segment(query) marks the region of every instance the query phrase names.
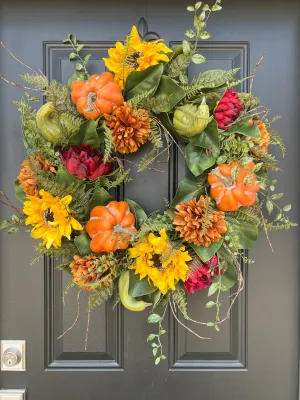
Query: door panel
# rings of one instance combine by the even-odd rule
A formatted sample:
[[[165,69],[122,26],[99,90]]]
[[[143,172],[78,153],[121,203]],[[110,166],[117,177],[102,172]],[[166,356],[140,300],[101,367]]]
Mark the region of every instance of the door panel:
[[[297,400],[298,367],[299,277],[298,269],[299,249],[299,230],[292,231],[270,235],[276,253],[269,251],[264,234],[249,254],[256,264],[243,267],[246,289],[233,309],[230,321],[222,326],[221,333],[208,331],[214,340],[200,341],[178,325],[171,315],[165,323],[167,331],[163,343],[168,352],[168,361],[155,367],[149,346],[145,340],[152,328],[145,322],[146,314],[129,312],[119,307],[113,312],[110,304],[92,312],[87,352],[84,351],[87,318],[85,303],[81,304],[80,317],[74,329],[61,339],[56,338],[73,323],[77,313],[77,293],[75,289],[67,295],[65,307],[62,301],[62,293],[68,277],[55,269],[54,263],[47,259],[29,267],[30,260],[34,257],[33,243],[25,232],[9,238],[2,233],[0,239],[0,339],[27,339],[27,372],[0,372],[0,388],[28,388],[28,400],[85,400],[129,398],[133,400],[184,399],[227,400]],[[191,67],[188,72],[190,77],[204,69],[241,67],[237,78],[248,76],[264,51],[268,53],[255,78],[254,91],[272,110],[272,115],[281,114],[283,118],[276,124],[287,145],[288,155],[281,163],[282,172],[277,190],[285,192],[285,203],[293,203],[291,219],[299,220],[299,186],[298,181],[299,159],[298,110],[300,105],[298,72],[299,60],[299,0],[275,4],[271,0],[246,2],[227,0],[221,13],[214,15],[209,24],[213,40],[202,44],[202,52],[209,59],[205,65]],[[68,60],[69,48],[58,41],[72,32],[87,45],[87,53],[92,52],[91,73],[104,71],[102,59],[116,40],[121,40],[142,15],[147,19],[150,30],[158,32],[170,46],[182,39],[183,32],[191,26],[191,13],[184,12],[189,0],[140,0],[112,0],[108,3],[85,0],[40,2],[36,0],[1,0],[0,5],[0,39],[22,60],[36,69],[44,67],[48,77],[66,83],[73,70]],[[147,149],[125,160],[126,167],[130,168],[134,180],[117,193],[120,198],[129,197],[137,201],[149,212],[164,208],[164,198],[172,198],[179,181],[188,175],[180,152],[174,146],[168,164],[163,158],[156,167],[165,172],[145,171],[138,174],[134,165]],[[13,200],[13,183],[25,154],[20,137],[19,119],[12,101],[23,93],[0,81],[0,119],[1,123],[0,172],[1,187]],[[0,49],[0,73],[12,81],[26,70]],[[205,293],[189,296],[189,313],[196,319],[209,319],[209,310],[204,309]],[[8,218],[10,210],[0,207],[0,218]],[[195,330],[203,335],[208,332],[195,326]],[[248,88],[244,82],[242,90]]]

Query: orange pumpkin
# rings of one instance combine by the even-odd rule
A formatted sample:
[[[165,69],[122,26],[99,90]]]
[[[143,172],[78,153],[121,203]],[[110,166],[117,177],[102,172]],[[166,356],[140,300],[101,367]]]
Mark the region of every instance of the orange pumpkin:
[[[124,100],[120,87],[115,82],[112,74],[108,72],[104,72],[100,75],[94,74],[86,81],[76,80],[71,83],[71,97],[73,102],[76,106],[79,113],[83,114],[88,119],[96,119],[105,113],[110,114],[112,113],[114,107],[123,104]]]
[[[234,161],[229,164],[221,164],[210,173],[208,177],[208,181],[211,186],[210,194],[215,199],[218,209],[225,211],[235,211],[241,206],[251,206],[256,200],[256,195],[260,188],[259,183],[256,183],[256,177],[253,173],[255,165],[252,161],[243,167],[236,161]],[[235,168],[238,168],[236,179],[233,178]]]
[[[96,253],[105,252],[113,252],[119,249],[126,249],[129,245],[132,234],[137,231],[134,226],[135,222],[135,217],[130,211],[128,203],[123,201],[118,202],[116,201],[112,201],[106,206],[97,206],[91,211],[90,218],[86,225],[86,230],[88,234],[92,239],[90,245],[91,250]]]

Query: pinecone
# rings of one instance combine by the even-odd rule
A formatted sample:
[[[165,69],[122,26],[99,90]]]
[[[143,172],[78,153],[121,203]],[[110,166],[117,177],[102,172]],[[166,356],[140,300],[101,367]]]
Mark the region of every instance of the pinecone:
[[[215,113],[214,116],[218,124],[219,129],[227,130],[232,123],[237,119],[243,107],[243,103],[239,99],[238,94],[231,89],[227,89],[224,95],[220,101],[215,109]]]
[[[184,239],[185,241],[193,243],[199,246],[202,245],[206,247],[210,246],[212,242],[219,242],[222,236],[227,230],[225,222],[225,215],[223,211],[217,211],[211,210],[210,203],[211,199],[208,197],[201,196],[197,202],[195,198],[185,203],[179,203],[176,207],[177,212],[173,222],[176,226],[176,230],[180,233],[180,237]]]
[[[46,172],[50,171],[51,172],[56,173],[55,168],[51,166],[51,165],[48,161],[43,159],[39,150],[37,153],[37,157],[30,156],[23,161],[18,177],[19,184],[21,188],[23,188],[24,192],[28,195],[37,196],[39,191],[37,185],[37,175],[36,173],[37,169],[41,169]]]
[[[253,139],[253,142],[255,145],[251,150],[254,155],[259,158],[263,157],[267,152],[268,151],[268,147],[270,143],[270,135],[267,129],[265,124],[261,121],[257,121],[249,120],[247,124],[252,125],[255,123],[259,129],[260,133],[260,138],[258,139]]]
[[[124,154],[129,153],[136,152],[140,146],[145,143],[151,131],[150,124],[151,121],[146,110],[140,109],[136,112],[133,110],[131,105],[125,102],[122,106],[115,107],[112,115],[105,114],[106,124],[112,131],[112,135],[114,146],[116,151]]]
[[[112,253],[108,253],[100,256],[88,256],[82,257],[78,256],[74,256],[74,261],[70,265],[71,271],[73,275],[73,279],[75,283],[83,289],[89,291],[105,286],[106,287],[110,286],[110,285],[117,275],[117,261]]]

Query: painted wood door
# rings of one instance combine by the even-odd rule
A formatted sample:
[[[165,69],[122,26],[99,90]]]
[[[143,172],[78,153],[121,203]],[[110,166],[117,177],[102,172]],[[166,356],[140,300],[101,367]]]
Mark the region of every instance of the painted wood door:
[[[87,353],[84,349],[86,317],[84,304],[78,325],[65,338],[58,340],[59,334],[71,324],[77,312],[76,291],[69,294],[63,307],[62,291],[69,278],[57,270],[49,259],[29,267],[29,262],[34,256],[33,243],[25,232],[10,238],[1,233],[0,242],[0,339],[25,339],[27,343],[27,372],[0,372],[0,388],[28,388],[28,400],[111,400],[120,399],[143,400],[173,399],[238,400],[298,400],[299,250],[299,230],[273,234],[271,238],[276,253],[270,251],[263,235],[249,255],[257,261],[253,266],[244,265],[245,291],[233,309],[230,321],[214,334],[212,341],[200,341],[185,331],[169,316],[165,326],[169,333],[163,338],[169,361],[154,366],[151,350],[145,339],[151,331],[144,314],[127,312],[118,306],[114,312],[109,305],[93,312]],[[293,203],[292,219],[299,220],[299,136],[298,132],[300,39],[299,32],[299,0],[282,2],[225,0],[223,12],[213,16],[210,22],[212,40],[203,44],[202,52],[209,60],[201,68],[240,68],[240,77],[248,76],[264,51],[267,55],[257,74],[254,86],[255,94],[271,107],[273,115],[283,115],[277,126],[287,144],[288,156],[281,162],[282,172],[278,188],[286,193],[287,202]],[[185,11],[189,0],[150,0],[72,1],[2,0],[0,4],[0,39],[22,60],[36,69],[43,68],[49,77],[66,83],[73,70],[68,61],[69,48],[60,42],[70,31],[87,44],[87,51],[92,53],[91,72],[104,71],[102,59],[116,40],[121,40],[142,15],[147,19],[150,31],[156,31],[171,45],[183,39],[183,32],[191,25],[190,14]],[[25,154],[21,142],[19,118],[12,101],[23,93],[0,81],[0,174],[1,188],[13,199],[13,183]],[[152,171],[138,173],[132,168],[134,181],[121,190],[120,197],[128,195],[149,211],[164,208],[164,198],[172,197],[179,181],[188,175],[181,155],[173,149],[170,161],[164,165],[165,172],[159,174]],[[1,48],[0,57],[0,73],[11,81],[25,70]],[[206,296],[201,291],[189,299],[189,310],[192,316],[210,312],[202,309]],[[187,73],[192,76],[201,70],[194,65]],[[1,206],[1,218],[8,217],[10,211]]]

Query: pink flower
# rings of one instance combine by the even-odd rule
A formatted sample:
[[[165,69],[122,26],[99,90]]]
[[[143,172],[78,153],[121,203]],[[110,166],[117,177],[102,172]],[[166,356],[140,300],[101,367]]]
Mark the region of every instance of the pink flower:
[[[97,178],[103,175],[107,175],[112,171],[113,167],[113,162],[103,163],[104,156],[102,155],[89,145],[87,144],[83,144],[78,146],[73,146],[69,148],[63,149],[60,150],[60,156],[63,164],[68,171],[70,173],[77,176],[81,179],[87,179],[92,180]]]
[[[185,289],[191,294],[192,294],[196,291],[201,289],[205,289],[209,288],[212,283],[212,279],[213,275],[218,275],[223,273],[223,270],[219,270],[218,265],[218,258],[215,254],[209,261],[204,263],[199,258],[199,264],[200,264],[199,268],[191,272],[188,277],[184,284]]]

